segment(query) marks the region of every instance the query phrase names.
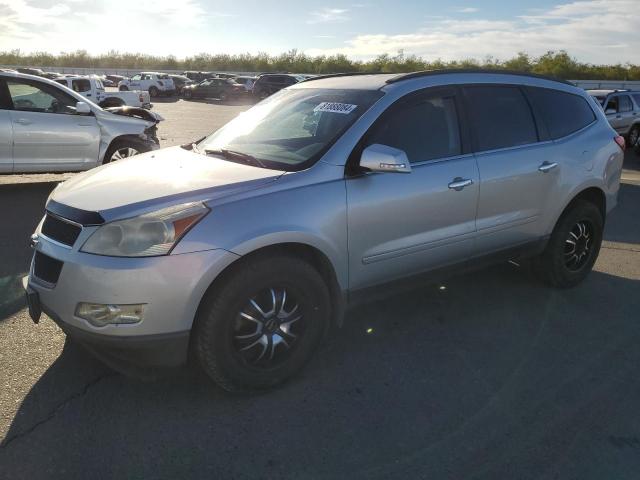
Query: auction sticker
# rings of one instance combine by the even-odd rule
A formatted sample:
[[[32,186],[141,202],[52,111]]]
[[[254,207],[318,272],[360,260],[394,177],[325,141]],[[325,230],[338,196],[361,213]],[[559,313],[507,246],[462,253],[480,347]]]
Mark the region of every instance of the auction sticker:
[[[344,114],[348,114],[357,108],[357,105],[341,103],[331,102],[322,102],[314,108],[314,112],[324,112]]]

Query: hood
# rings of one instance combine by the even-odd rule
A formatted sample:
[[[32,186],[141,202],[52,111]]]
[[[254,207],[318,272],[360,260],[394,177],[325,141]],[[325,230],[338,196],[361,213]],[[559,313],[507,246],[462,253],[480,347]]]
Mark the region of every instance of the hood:
[[[124,105],[126,106],[113,107],[105,108],[104,110],[117,115],[126,116],[134,118],[138,118],[144,120],[156,123],[156,124],[165,119],[159,114],[140,107],[134,107]]]
[[[171,147],[143,154],[93,169],[75,176],[59,185],[53,192],[49,200],[82,210],[100,212],[106,220],[129,215],[134,211],[143,210],[159,205],[191,201],[196,197],[209,200],[246,190],[257,188],[278,179],[284,172],[234,163],[229,161],[192,152],[179,147]]]

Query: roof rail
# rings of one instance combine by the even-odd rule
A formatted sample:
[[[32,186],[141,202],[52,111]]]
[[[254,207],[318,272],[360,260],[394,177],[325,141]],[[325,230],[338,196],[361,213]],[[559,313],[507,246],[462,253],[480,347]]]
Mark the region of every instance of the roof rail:
[[[387,84],[391,84],[410,79],[431,76],[447,74],[464,73],[499,74],[514,75],[537,78],[561,83],[573,86],[576,86],[572,82],[547,76],[524,72],[500,69],[453,69],[427,70],[408,73],[404,74],[400,74],[386,81]]]
[[[341,73],[329,74],[319,75],[314,77],[308,78],[297,83],[301,83],[310,81],[323,79],[330,78],[343,77],[350,76],[373,75],[380,74],[383,72],[353,72],[349,73]]]

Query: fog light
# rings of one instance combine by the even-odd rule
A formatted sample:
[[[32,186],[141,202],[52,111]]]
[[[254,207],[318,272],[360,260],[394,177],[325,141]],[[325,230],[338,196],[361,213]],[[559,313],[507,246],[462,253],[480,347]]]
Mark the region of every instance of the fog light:
[[[120,305],[112,304],[106,304],[86,303],[82,302],[77,305],[75,315],[78,317],[86,320],[94,326],[104,326],[110,324],[132,324],[140,322],[142,320],[145,304]]]

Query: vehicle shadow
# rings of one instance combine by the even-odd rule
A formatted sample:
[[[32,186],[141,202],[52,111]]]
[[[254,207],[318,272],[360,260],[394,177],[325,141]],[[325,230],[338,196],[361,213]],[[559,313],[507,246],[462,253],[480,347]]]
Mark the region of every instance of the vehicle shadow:
[[[301,477],[312,471],[314,477],[402,478],[466,478],[476,471],[489,472],[486,478],[504,478],[513,460],[535,478],[573,452],[572,448],[607,448],[607,439],[576,439],[576,434],[595,418],[606,426],[624,420],[625,428],[609,430],[611,435],[623,435],[630,423],[640,428],[635,402],[623,401],[638,391],[637,368],[640,352],[636,347],[640,334],[636,313],[640,281],[595,271],[581,286],[570,290],[554,290],[540,285],[515,267],[504,265],[436,285],[426,286],[349,311],[344,328],[330,339],[300,376],[279,389],[257,395],[232,395],[221,392],[197,371],[187,370],[149,384],[112,374],[71,342],[23,399],[0,451],[4,474],[18,478],[82,478],[97,470],[110,478],[200,476],[209,471],[218,478]]]
[[[22,277],[28,273],[32,252],[29,246],[29,239],[43,215],[45,202],[49,194],[57,183],[40,183],[0,185],[0,213],[4,226],[0,230],[0,322],[25,307],[24,294],[21,282]]]

